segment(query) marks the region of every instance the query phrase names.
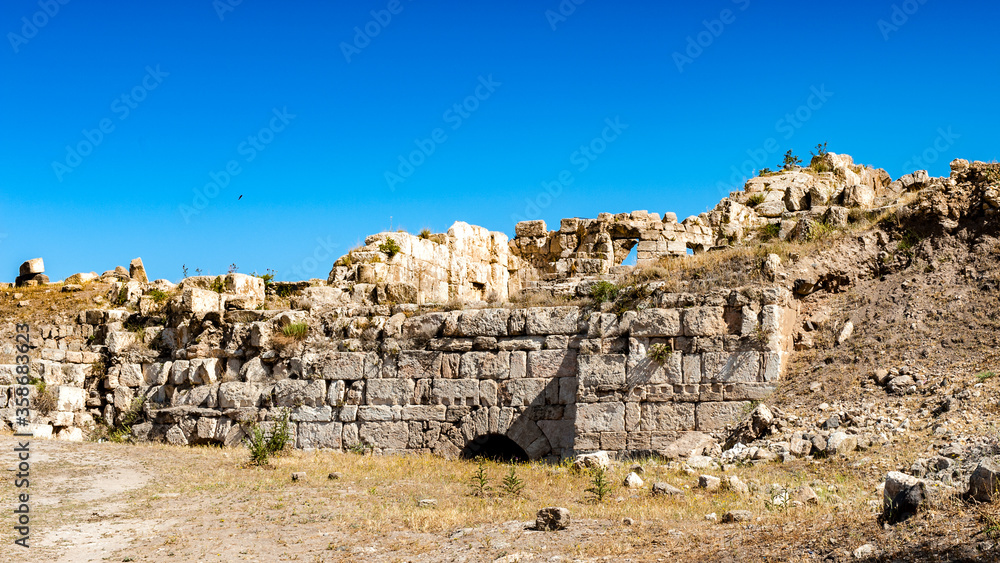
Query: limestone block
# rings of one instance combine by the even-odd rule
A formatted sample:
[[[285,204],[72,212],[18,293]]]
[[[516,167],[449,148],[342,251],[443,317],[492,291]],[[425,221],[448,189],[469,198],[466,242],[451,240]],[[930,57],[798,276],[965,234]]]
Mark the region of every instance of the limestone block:
[[[84,389],[78,387],[66,386],[59,386],[55,388],[55,409],[59,411],[67,411],[71,412],[80,411],[85,408],[86,393]]]
[[[437,379],[433,381],[431,393],[432,400],[437,404],[449,406],[475,406],[479,404],[480,397],[479,396],[480,388],[479,381],[472,379]]]
[[[573,350],[546,350],[544,351],[532,351],[527,353],[526,377],[536,378],[570,377],[577,373],[577,352]]]
[[[244,381],[256,383],[262,383],[271,378],[271,368],[258,357],[254,357],[241,366],[240,377]],[[175,366],[179,362],[175,362]]]
[[[317,407],[303,406],[295,408],[290,411],[290,420],[294,422],[328,422],[332,420],[334,415],[332,407],[326,405]]]
[[[723,318],[724,309],[721,307],[693,307],[684,310],[683,319],[684,336],[714,336],[726,333],[726,327]]]
[[[579,385],[577,377],[564,377],[559,379],[559,383],[558,404],[567,405],[571,405],[575,403]]]
[[[366,403],[370,405],[405,405],[410,403],[414,395],[415,381],[409,378],[404,378],[400,379],[372,379],[366,382],[366,388],[365,395]]]
[[[176,385],[182,385],[189,381],[190,369],[190,361],[186,360],[179,360],[174,362],[171,367],[170,382]]]
[[[415,351],[405,350],[400,352],[397,361],[398,376],[402,378],[434,378],[441,377],[442,353],[435,351]]]
[[[396,407],[384,405],[360,405],[357,410],[357,419],[361,421],[377,421],[386,422],[400,419],[402,414],[401,407]]]
[[[480,404],[483,406],[493,407],[498,405],[498,394],[499,386],[496,380],[482,380],[480,383]]]
[[[112,331],[107,334],[105,342],[109,352],[113,354],[121,354],[129,347],[136,343],[136,336],[134,333],[126,331]]]
[[[531,335],[545,335],[560,334],[571,335],[579,332],[579,307],[551,307],[549,308],[530,308],[526,310],[526,334]]]
[[[198,358],[190,361],[190,381],[194,384],[212,385],[221,379],[223,364],[218,358]]]
[[[577,414],[575,422],[576,433],[625,432],[625,404],[618,402],[607,402],[605,403],[586,403],[577,405]]]
[[[575,431],[574,420],[541,420],[536,423],[547,439],[553,450],[557,451],[568,452],[574,449]]]
[[[170,378],[173,362],[168,361],[166,362],[157,362],[147,365],[143,371],[143,380],[146,385],[163,385],[167,384]]]
[[[579,371],[579,383],[582,388],[589,388],[602,386],[607,387],[621,387],[625,385],[626,379],[626,356],[618,354],[608,354],[604,355],[578,355]]]
[[[458,330],[456,336],[467,337],[490,336],[506,336],[509,314],[508,309],[483,309],[463,311],[458,320]]]
[[[447,313],[430,313],[428,314],[416,315],[403,322],[402,328],[401,337],[405,339],[410,339],[427,340],[440,336]]]
[[[41,274],[45,272],[44,260],[41,258],[37,258],[28,260],[22,263],[19,269],[19,275],[22,276]]]
[[[224,299],[220,294],[210,290],[195,288],[184,289],[180,306],[182,312],[190,312],[196,314],[201,314],[224,311]]]
[[[631,324],[630,330],[633,337],[673,337],[682,335],[680,316],[680,311],[673,309],[647,309],[640,312]]]
[[[218,391],[218,385],[202,385],[184,389],[176,389],[171,401],[171,406],[195,406],[209,408],[215,408],[217,405]],[[129,389],[124,387],[119,387],[115,390],[117,394],[119,389]]]
[[[750,411],[751,403],[747,402],[706,402],[697,404],[697,430],[703,432],[715,432],[725,430],[727,426],[731,426],[735,424]]]
[[[137,257],[130,262],[129,273],[129,277],[134,280],[143,283],[148,283],[148,279],[141,257]]]
[[[546,389],[552,380],[546,379],[525,379],[514,379],[504,382],[510,396],[511,406],[516,407],[534,405],[542,405],[546,403]],[[557,386],[553,395],[557,395]],[[556,386],[559,384],[554,382]]]
[[[548,234],[546,228],[545,222],[541,220],[536,220],[532,221],[524,221],[520,222],[515,225],[515,233],[517,237],[524,237],[528,238],[535,237],[544,237]]]
[[[258,407],[260,401],[261,389],[252,383],[246,382],[227,382],[220,385],[218,394],[219,406],[224,409],[235,408]]]
[[[521,351],[511,352],[510,361],[510,378],[513,379],[529,377],[528,370],[528,353]]]
[[[510,377],[510,352],[468,352],[461,356],[459,372],[462,378],[479,379],[506,379]]]
[[[409,405],[403,407],[401,416],[403,421],[436,421],[441,422],[445,421],[447,407],[443,405]]]
[[[330,380],[356,380],[363,379],[366,375],[367,362],[372,361],[365,352],[328,352],[323,354],[309,353],[303,355],[303,377]]]
[[[339,422],[303,422],[298,424],[297,433],[297,447],[301,449],[341,449],[342,445],[342,440],[343,424]]]
[[[403,421],[397,422],[364,422],[360,424],[359,431],[359,438],[362,443],[378,448],[385,449],[405,449],[407,444],[409,431],[407,422]]]
[[[324,380],[314,380],[310,381],[286,379],[278,381],[275,385],[273,393],[275,402],[275,406],[282,407],[315,406],[320,406],[324,403],[326,396],[326,385]]]
[[[694,430],[696,425],[695,412],[695,405],[691,403],[683,403],[664,402],[660,403],[640,403],[640,431],[647,432],[686,431]]]
[[[671,353],[662,359],[662,363],[646,355],[646,350],[642,348],[640,354],[629,354],[627,364],[627,381],[632,385],[645,385],[680,384],[684,383],[682,364],[683,353],[677,352]]]

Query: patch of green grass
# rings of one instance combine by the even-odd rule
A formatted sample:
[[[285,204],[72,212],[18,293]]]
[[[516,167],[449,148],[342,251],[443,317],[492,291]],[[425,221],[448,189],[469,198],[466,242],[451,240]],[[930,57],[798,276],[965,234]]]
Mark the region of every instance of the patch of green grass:
[[[304,340],[308,334],[309,326],[305,323],[291,323],[282,327],[282,334],[297,340]]]
[[[432,234],[431,230],[427,228],[425,228],[420,231],[419,236],[422,239],[429,239]]]
[[[262,466],[268,463],[269,458],[280,453],[290,446],[290,436],[289,423],[290,411],[285,409],[281,419],[275,423],[273,430],[269,436],[260,424],[254,424],[249,435],[245,440],[250,456],[250,462],[255,465]]]
[[[153,289],[146,293],[153,299],[156,304],[161,305],[169,299],[169,294],[159,289]]]
[[[612,302],[617,298],[621,289],[616,284],[606,281],[600,281],[590,287],[590,295],[594,302],[599,305],[606,302]]]
[[[225,291],[225,285],[222,276],[217,276],[211,284],[210,288],[211,290],[221,294]]]
[[[765,201],[765,195],[758,193],[759,194],[754,194],[748,199],[747,206],[753,208],[759,205]]]
[[[761,242],[767,242],[779,238],[781,227],[779,223],[770,223],[763,226],[758,231]]]
[[[996,376],[995,372],[991,371],[984,371],[978,373],[975,375],[976,379],[980,382],[984,382],[995,377]]]
[[[647,352],[646,356],[661,365],[662,367],[673,354],[673,350],[671,346],[667,344],[655,344],[650,346]]]
[[[397,242],[392,238],[387,238],[383,243],[379,245],[379,250],[387,255],[390,260],[393,257],[401,251],[401,249]]]

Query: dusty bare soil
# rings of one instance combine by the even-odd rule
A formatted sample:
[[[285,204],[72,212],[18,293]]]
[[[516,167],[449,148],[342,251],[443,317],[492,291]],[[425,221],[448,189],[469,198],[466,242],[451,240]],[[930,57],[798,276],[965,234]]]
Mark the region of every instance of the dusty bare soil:
[[[618,488],[601,504],[587,500],[588,477],[561,466],[520,465],[515,468],[528,486],[517,499],[495,493],[485,500],[471,495],[467,484],[476,464],[424,456],[386,457],[327,452],[291,452],[275,460],[270,468],[247,467],[245,449],[179,448],[162,445],[134,445],[32,441],[32,530],[30,550],[14,546],[11,527],[4,525],[0,554],[1,561],[48,562],[122,561],[691,561],[850,561],[852,551],[866,542],[876,547],[871,561],[985,561],[999,556],[984,519],[960,502],[887,529],[876,522],[877,487],[884,470],[865,457],[740,467],[735,472],[750,483],[794,485],[811,482],[820,495],[820,504],[787,509],[770,507],[757,496],[742,499],[729,492],[708,493],[695,488],[697,477],[645,459],[646,481],[663,480],[685,490],[684,497],[651,497],[648,492]],[[542,533],[530,529],[536,509],[550,505],[568,506],[575,520],[568,530]],[[740,525],[706,521],[704,515],[713,512],[720,516],[729,509],[751,509],[755,520]],[[13,437],[2,437],[0,443],[5,468],[13,466]],[[511,466],[490,463],[487,468],[495,487]],[[0,488],[6,506],[15,495],[10,471]],[[628,462],[611,471],[617,481],[632,467]],[[437,498],[436,508],[418,508],[419,499]],[[305,481],[292,482],[292,471],[306,471]],[[336,481],[327,478],[332,471],[342,474]]]

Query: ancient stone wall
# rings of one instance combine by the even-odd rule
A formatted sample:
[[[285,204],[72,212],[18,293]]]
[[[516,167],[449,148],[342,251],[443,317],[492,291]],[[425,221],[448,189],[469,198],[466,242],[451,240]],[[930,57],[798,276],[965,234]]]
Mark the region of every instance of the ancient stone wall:
[[[574,306],[518,309],[501,308],[419,313],[413,305],[319,306],[314,298],[312,310],[271,311],[235,308],[248,296],[184,287],[162,309],[137,312],[146,295],[128,295],[128,284],[120,284],[108,293],[126,294],[126,308],[82,311],[73,325],[33,328],[33,370],[59,398],[53,411],[32,420],[35,433],[77,440],[95,418],[109,425],[124,424],[140,398],[144,415],[131,429],[137,439],[165,440],[176,444],[211,443],[238,446],[254,422],[269,426],[288,410],[296,447],[337,449],[364,446],[382,452],[427,451],[449,456],[476,449],[489,435],[507,436],[531,458],[558,458],[582,451],[648,452],[661,450],[688,431],[718,433],[745,413],[750,402],[773,392],[789,348],[796,305],[786,290],[752,289],[699,296],[675,294],[654,295],[651,308],[617,315]],[[5,420],[12,421],[11,399],[12,365],[0,367],[0,406]],[[308,324],[309,335],[301,341],[286,337],[282,328],[294,323]]]
[[[392,283],[397,294],[395,302],[420,303],[445,303],[451,300],[474,301],[504,301],[520,288],[510,274],[518,269],[518,260],[509,252],[507,235],[457,221],[445,234],[432,234],[425,237],[416,236],[403,232],[375,234],[366,238],[364,247],[354,250],[337,260],[328,278],[330,285],[352,290],[355,284],[373,286]]]

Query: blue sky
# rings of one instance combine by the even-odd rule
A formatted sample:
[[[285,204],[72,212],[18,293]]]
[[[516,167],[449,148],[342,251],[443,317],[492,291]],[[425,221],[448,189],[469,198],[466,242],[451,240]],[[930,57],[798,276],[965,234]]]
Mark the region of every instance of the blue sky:
[[[729,0],[693,3],[580,1],[428,2],[413,0],[341,2],[236,0],[123,1],[9,0],[0,9],[2,92],[0,178],[0,278],[12,282],[21,261],[41,255],[53,280],[80,271],[103,271],[141,255],[151,276],[179,280],[183,267],[221,274],[234,262],[242,272],[276,270],[280,279],[325,278],[334,260],[370,234],[391,228],[446,230],[456,219],[512,234],[516,220],[541,218],[555,225],[560,218],[644,209],[687,216],[707,210],[756,169],[775,166],[788,148],[805,157],[819,141],[898,176],[919,168],[944,176],[952,158],[996,160],[998,62],[994,30],[1000,9],[995,2],[844,2],[832,4]]]

